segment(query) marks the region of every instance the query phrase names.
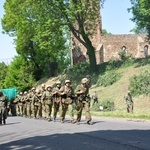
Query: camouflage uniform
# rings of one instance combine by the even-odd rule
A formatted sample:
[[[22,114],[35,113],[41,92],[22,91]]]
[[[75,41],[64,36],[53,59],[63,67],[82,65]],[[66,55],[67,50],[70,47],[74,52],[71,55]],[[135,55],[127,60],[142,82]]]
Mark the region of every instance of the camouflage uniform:
[[[42,108],[40,112],[40,115],[45,118],[43,119],[46,119],[46,113],[47,115],[46,110],[45,103],[43,101],[42,106]],[[45,84],[42,84],[41,91],[42,96],[46,90],[45,87],[46,87]]]
[[[44,104],[46,111],[46,119],[49,121],[51,121],[51,115],[53,103],[52,96],[51,86],[47,86],[46,91],[43,93],[42,98],[42,104]]]
[[[75,90],[75,94],[77,95],[77,108],[76,106],[77,112],[77,117],[76,121],[77,123],[81,121],[82,111],[84,107],[85,109],[85,114],[86,112],[85,116],[86,115],[87,124],[91,124],[91,116],[89,106],[89,101],[88,103],[89,99],[89,88],[86,84],[87,81],[89,81],[85,78],[82,79],[82,84],[77,86]]]
[[[42,117],[40,113],[42,108],[41,97],[42,96],[40,90],[36,90],[36,92],[33,97],[32,101],[33,109],[33,116],[34,118],[38,118],[38,119]]]
[[[98,105],[98,98],[95,90],[94,92],[91,98],[92,98],[92,102],[93,101],[91,105],[92,107],[96,102]]]
[[[133,113],[133,103],[132,96],[129,90],[127,94],[127,95],[124,96],[125,101],[127,105],[127,112],[129,113]]]
[[[0,125],[2,125],[2,120],[4,124],[6,124],[7,114],[7,110],[8,100],[6,96],[4,95],[3,94],[1,90],[0,93]]]
[[[54,106],[53,118],[54,122],[56,120],[57,114],[59,110],[59,109],[61,106],[61,98],[59,90],[60,90],[61,86],[61,82],[59,81],[56,82],[56,87],[52,90],[53,100],[53,108]]]
[[[31,118],[31,110],[32,96],[32,91],[29,91],[28,95],[27,93],[26,102],[26,109],[27,117],[30,118]]]
[[[70,80],[66,80],[65,82],[65,86],[61,87],[60,92],[62,99],[62,109],[60,117],[61,117],[61,122],[64,122],[65,116],[68,109],[69,104],[70,105],[69,110],[70,119],[70,123],[73,123],[73,119],[74,121],[73,116],[74,118],[73,109],[73,101],[74,91],[72,87],[70,85]]]
[[[18,106],[19,108],[17,113],[19,116],[23,116],[23,93],[21,91],[18,97]]]
[[[22,98],[23,112],[23,116],[26,117],[27,117],[27,105],[26,100],[27,102],[28,96],[27,98],[28,94],[27,91],[25,91]]]

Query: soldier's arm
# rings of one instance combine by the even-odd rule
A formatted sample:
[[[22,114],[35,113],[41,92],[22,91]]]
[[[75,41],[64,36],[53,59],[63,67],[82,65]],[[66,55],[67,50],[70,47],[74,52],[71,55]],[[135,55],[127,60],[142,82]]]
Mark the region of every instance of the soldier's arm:
[[[78,85],[75,90],[74,93],[77,95],[84,93],[81,91],[81,87],[82,86]]]

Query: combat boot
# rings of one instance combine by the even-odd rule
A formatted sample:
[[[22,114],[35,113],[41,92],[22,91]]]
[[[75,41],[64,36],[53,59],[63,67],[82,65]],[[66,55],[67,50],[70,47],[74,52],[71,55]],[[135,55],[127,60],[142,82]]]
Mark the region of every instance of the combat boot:
[[[88,126],[89,125],[93,125],[93,123],[89,121],[87,121]]]
[[[3,124],[5,125],[6,124],[6,120],[4,118],[3,120]]]

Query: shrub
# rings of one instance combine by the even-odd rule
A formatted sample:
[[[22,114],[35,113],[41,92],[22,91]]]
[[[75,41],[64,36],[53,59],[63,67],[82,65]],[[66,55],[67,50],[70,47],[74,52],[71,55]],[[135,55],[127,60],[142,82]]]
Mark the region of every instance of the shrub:
[[[136,95],[140,95],[144,94],[145,95],[150,96],[150,91],[149,93],[150,89],[150,71],[148,70],[146,70],[139,75],[135,75],[131,78],[130,79],[130,83],[129,88],[130,90],[134,96]]]
[[[100,103],[100,107],[101,105],[103,107],[103,111],[113,111],[115,108],[114,102],[108,99],[104,100]]]
[[[111,85],[117,81],[121,78],[121,74],[118,74],[112,71],[108,71],[110,72],[107,72],[103,75],[99,75],[98,81],[97,82],[97,86],[104,86],[105,87]]]
[[[68,79],[72,81],[73,81],[73,82],[75,85],[79,83],[80,82],[82,78],[86,77],[87,73],[88,75],[89,73],[90,68],[89,70],[89,64],[85,62],[83,63],[78,63],[73,66],[69,67],[65,72],[66,76],[66,79]]]

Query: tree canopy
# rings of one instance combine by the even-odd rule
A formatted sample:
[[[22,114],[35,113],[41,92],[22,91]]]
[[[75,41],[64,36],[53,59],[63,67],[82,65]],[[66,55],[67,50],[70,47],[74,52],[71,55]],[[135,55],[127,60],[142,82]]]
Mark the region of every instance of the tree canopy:
[[[143,31],[148,33],[148,39],[150,42],[150,1],[148,0],[131,0],[132,7],[128,10],[131,11],[132,11],[133,15],[132,21],[134,21],[135,22],[137,27],[136,29],[143,32]]]

